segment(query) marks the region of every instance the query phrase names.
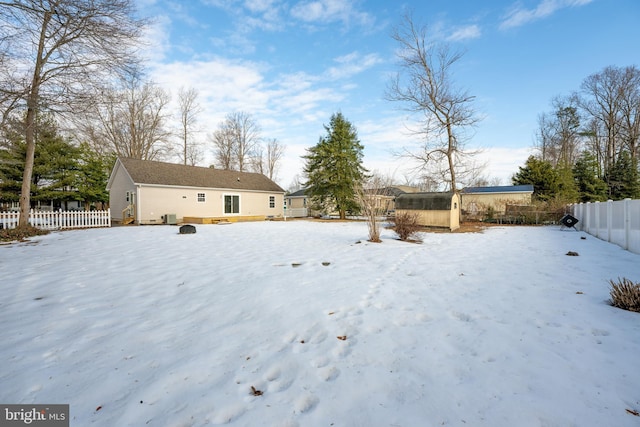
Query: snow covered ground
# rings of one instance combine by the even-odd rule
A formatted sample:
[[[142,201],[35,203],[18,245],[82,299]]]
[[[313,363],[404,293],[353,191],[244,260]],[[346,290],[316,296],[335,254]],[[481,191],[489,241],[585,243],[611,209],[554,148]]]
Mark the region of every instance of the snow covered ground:
[[[69,403],[72,426],[197,426],[223,424],[250,426],[640,426],[640,418],[630,412],[640,410],[640,315],[608,306],[609,280],[624,277],[640,282],[640,256],[582,233],[557,227],[493,227],[481,233],[428,233],[423,244],[400,243],[390,229],[382,232],[383,244],[368,243],[366,223],[289,221],[197,226],[197,234],[180,236],[176,226],[127,227],[57,232],[22,243],[0,246],[2,297],[0,304],[0,403]]]

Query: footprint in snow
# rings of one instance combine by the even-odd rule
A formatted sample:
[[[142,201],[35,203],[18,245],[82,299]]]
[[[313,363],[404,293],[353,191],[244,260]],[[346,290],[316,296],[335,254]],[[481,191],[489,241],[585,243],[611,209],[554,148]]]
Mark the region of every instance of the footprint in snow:
[[[316,407],[320,400],[314,395],[307,393],[297,399],[294,403],[294,411],[297,413],[304,413],[308,412],[312,410]]]

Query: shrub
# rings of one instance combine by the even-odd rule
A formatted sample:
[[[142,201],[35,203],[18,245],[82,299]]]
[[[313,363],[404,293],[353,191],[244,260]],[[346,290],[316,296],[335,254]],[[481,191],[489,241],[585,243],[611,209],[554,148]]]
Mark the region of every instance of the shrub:
[[[618,279],[617,283],[611,279],[609,282],[611,286],[610,294],[611,298],[611,305],[627,310],[636,312],[640,312],[640,283],[634,283],[630,280],[626,278]]]
[[[421,227],[418,223],[418,218],[417,214],[408,212],[401,212],[396,214],[394,220],[394,230],[402,241],[416,240],[415,235],[420,231]]]
[[[0,230],[0,241],[5,242],[17,241],[21,241],[29,237],[40,235],[44,235],[49,233],[48,231],[39,229],[35,227],[29,226],[24,228],[4,229]]]

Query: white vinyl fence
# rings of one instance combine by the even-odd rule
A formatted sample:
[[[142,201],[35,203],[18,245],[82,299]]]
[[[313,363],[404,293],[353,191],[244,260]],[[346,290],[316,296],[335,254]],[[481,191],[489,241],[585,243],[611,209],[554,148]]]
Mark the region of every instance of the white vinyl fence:
[[[31,210],[29,216],[29,223],[37,228],[49,230],[81,228],[111,227],[111,220],[110,209],[106,210],[94,211],[37,211]],[[18,225],[20,212],[8,212],[4,213],[0,212],[0,228],[9,229],[13,229]]]
[[[640,200],[625,199],[621,201],[613,201],[575,204],[571,205],[572,215],[579,220],[577,228],[601,239],[618,245],[629,251],[640,254]]]

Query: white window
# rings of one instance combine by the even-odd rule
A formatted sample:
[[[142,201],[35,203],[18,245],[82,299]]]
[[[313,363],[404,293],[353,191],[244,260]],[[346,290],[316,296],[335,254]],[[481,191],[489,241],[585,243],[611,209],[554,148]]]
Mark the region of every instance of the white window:
[[[206,193],[197,193],[197,201],[200,202],[204,202],[206,201],[205,194]]]
[[[269,196],[269,208],[275,208],[275,196]]]
[[[240,214],[239,204],[240,206],[240,199],[239,195],[224,195],[224,214]]]

